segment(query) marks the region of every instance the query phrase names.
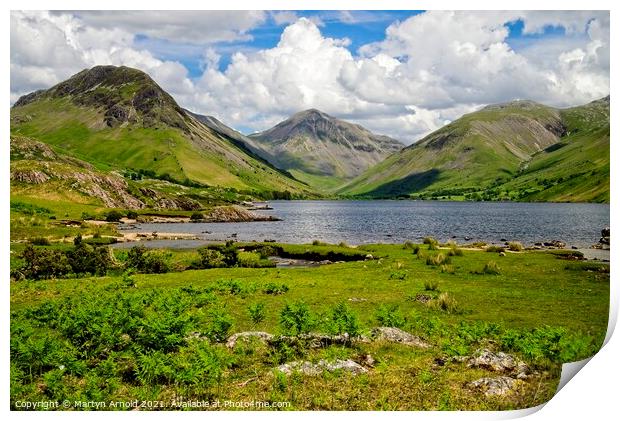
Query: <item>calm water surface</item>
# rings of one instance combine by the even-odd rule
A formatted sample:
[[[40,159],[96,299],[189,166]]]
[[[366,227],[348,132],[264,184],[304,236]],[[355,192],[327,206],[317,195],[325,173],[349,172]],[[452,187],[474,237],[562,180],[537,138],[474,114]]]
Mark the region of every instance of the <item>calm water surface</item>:
[[[280,217],[282,221],[271,222],[225,223],[139,224],[134,231],[181,232],[194,233],[204,241],[158,241],[163,246],[194,247],[208,241],[218,241],[234,238],[240,241],[261,241],[271,239],[287,243],[306,243],[316,240],[332,243],[344,241],[350,244],[377,243],[401,243],[407,240],[416,241],[430,235],[442,241],[453,239],[458,242],[478,240],[497,244],[503,239],[520,241],[525,244],[555,240],[565,241],[568,246],[587,247],[597,242],[602,228],[609,225],[610,215],[609,205],[598,204],[481,202],[385,201],[269,201],[274,210],[256,211]]]

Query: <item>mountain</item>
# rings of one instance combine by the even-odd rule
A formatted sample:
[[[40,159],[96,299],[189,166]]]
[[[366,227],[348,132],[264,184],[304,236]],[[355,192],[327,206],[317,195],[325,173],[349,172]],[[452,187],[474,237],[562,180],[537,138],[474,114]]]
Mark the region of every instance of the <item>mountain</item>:
[[[586,105],[565,109],[559,109],[523,100],[488,106],[478,111],[465,115],[388,158],[339,189],[338,194],[371,197],[395,197],[543,201],[586,201],[609,202],[609,96]]]
[[[361,126],[337,119],[316,109],[310,109],[296,114],[268,130],[248,136],[246,141],[251,148],[277,167],[287,170],[298,179],[320,188],[336,187],[353,178],[390,155],[405,147],[401,143],[386,136],[376,135]]]
[[[209,127],[181,108],[172,97],[143,72],[127,67],[98,66],[83,71],[47,90],[38,91],[21,97],[11,109],[11,136],[23,137],[46,143],[55,151],[87,162],[99,171],[147,174],[151,177],[189,185],[194,184],[206,187],[234,189],[267,197],[283,194],[305,196],[312,193],[312,189],[271,166],[243,146]]]

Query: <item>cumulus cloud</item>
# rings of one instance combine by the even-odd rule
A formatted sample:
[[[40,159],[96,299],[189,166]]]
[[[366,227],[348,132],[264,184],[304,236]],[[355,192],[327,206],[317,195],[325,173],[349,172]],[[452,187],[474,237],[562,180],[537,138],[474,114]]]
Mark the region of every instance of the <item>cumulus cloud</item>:
[[[184,106],[198,112],[214,115],[230,125],[251,130],[263,130],[298,111],[309,108],[318,108],[330,114],[360,123],[372,130],[396,137],[408,143],[460,116],[486,104],[526,98],[557,106],[568,106],[587,102],[609,93],[609,12],[523,12],[463,12],[429,11],[387,26],[383,40],[361,46],[357,52],[350,52],[350,39],[328,37],[321,33],[323,23],[317,18],[298,18],[294,12],[207,12],[203,13],[161,12],[11,12],[11,102],[21,93],[51,86],[83,68],[99,64],[124,64],[145,70]],[[187,68],[180,62],[158,58],[149,47],[134,41],[138,34],[177,43],[193,43],[194,48],[202,48],[200,77],[190,77]],[[267,21],[285,26],[277,44],[273,48],[239,50],[231,56],[226,68],[221,68],[221,41],[239,41],[251,37],[251,29]],[[511,39],[508,23],[523,22],[523,34],[520,39]],[[351,24],[365,16],[343,12],[337,19]],[[552,36],[540,36],[549,27],[563,29]]]

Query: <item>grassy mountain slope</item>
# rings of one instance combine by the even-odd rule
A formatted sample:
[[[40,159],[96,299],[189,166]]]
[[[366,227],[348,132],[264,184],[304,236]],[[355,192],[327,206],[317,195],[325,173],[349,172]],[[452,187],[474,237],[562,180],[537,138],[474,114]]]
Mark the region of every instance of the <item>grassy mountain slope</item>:
[[[608,201],[609,189],[609,97],[586,105],[565,110],[559,110],[529,101],[518,101],[486,107],[479,111],[464,116],[378,164],[339,190],[341,194],[374,197],[388,197],[403,196],[423,198],[534,200],[547,201]]]
[[[102,170],[146,170],[178,180],[188,180],[206,185],[233,188],[239,190],[259,192],[284,190],[301,195],[311,193],[309,188],[269,166],[237,145],[206,126],[186,112],[144,72],[124,67],[99,66],[81,72],[51,89],[30,94],[17,101],[11,111],[11,133],[36,139],[51,145],[55,150],[87,161]]]
[[[296,114],[268,130],[248,136],[249,140],[248,144],[262,156],[279,168],[287,170],[297,178],[311,185],[329,190],[360,174],[365,170],[403,147],[400,143],[386,136],[375,135],[361,126],[342,121],[314,109],[310,109]]]

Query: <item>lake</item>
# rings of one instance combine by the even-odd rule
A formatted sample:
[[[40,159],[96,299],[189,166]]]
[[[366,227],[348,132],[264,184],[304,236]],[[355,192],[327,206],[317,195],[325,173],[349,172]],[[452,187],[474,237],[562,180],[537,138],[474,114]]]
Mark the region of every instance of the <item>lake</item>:
[[[501,243],[502,239],[519,241],[526,245],[544,241],[559,240],[565,242],[567,246],[588,247],[599,241],[601,229],[610,223],[610,207],[606,204],[485,202],[459,202],[382,200],[378,201],[270,201],[273,210],[255,211],[280,217],[281,221],[263,222],[225,223],[139,224],[136,229],[127,231],[185,232],[195,234],[206,241],[221,241],[234,238],[240,241],[255,241],[273,240],[286,243],[307,243],[318,240],[330,243],[346,242],[350,244],[379,243],[401,243],[407,240],[418,242],[425,236],[432,236],[441,241],[454,240],[458,242],[484,241],[490,243]],[[159,240],[150,243],[161,243],[161,246],[194,247],[204,242],[198,241],[169,241]]]

